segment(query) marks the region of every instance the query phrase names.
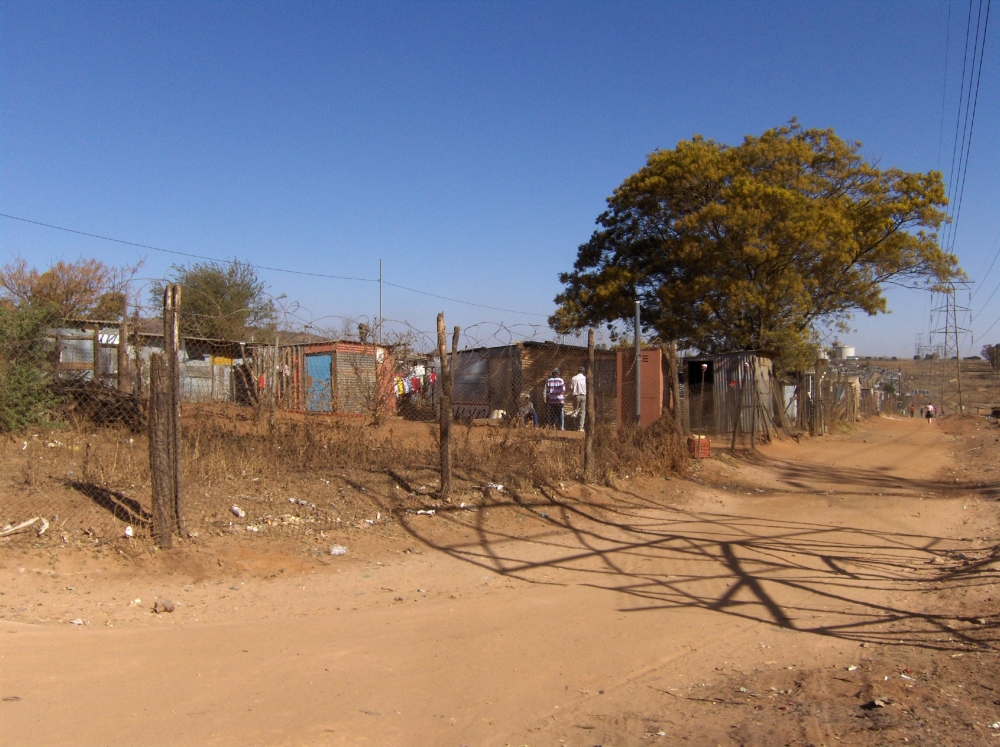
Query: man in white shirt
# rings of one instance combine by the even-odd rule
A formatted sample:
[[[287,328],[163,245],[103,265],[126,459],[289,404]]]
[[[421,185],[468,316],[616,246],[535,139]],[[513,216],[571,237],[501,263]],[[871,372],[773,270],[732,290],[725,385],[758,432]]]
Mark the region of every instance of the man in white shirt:
[[[580,367],[578,372],[571,380],[571,392],[574,404],[574,410],[572,414],[577,420],[578,431],[583,431],[585,427],[587,390],[586,367]]]

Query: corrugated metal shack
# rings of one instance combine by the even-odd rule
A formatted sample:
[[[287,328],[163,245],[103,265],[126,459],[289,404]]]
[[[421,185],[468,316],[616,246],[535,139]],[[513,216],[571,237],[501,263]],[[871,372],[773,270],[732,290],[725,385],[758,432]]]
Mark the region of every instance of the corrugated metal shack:
[[[180,382],[182,402],[225,402],[244,401],[248,383],[241,374],[245,357],[253,354],[243,343],[214,339],[182,337],[180,341]],[[130,357],[141,392],[148,392],[150,356],[154,353],[164,354],[163,335],[154,333],[139,333],[134,336],[134,354]]]
[[[528,341],[504,346],[488,347],[459,351],[453,396],[455,419],[466,421],[490,417],[492,412],[499,410],[511,415],[516,414],[521,393],[528,393],[540,417],[544,417],[544,383],[554,368],[559,368],[568,387],[569,381],[587,361],[587,346]],[[597,422],[614,423],[617,408],[616,373],[616,352],[607,350],[595,350]],[[567,396],[566,407],[567,415],[572,409],[571,397]]]
[[[55,360],[56,376],[64,380],[95,381],[104,386],[121,388],[138,395],[149,391],[149,362],[151,354],[164,352],[162,333],[130,330],[126,331],[126,350],[120,352],[121,324],[113,321],[87,320],[70,320],[58,327],[49,329],[47,334]],[[238,388],[234,368],[243,364],[244,346],[238,342],[189,337],[182,337],[180,341],[180,372],[182,400],[188,402],[234,401],[238,399]],[[119,381],[119,361],[127,363],[127,382]]]
[[[755,422],[757,430],[780,427],[784,405],[782,391],[774,374],[774,352],[757,350],[685,357],[680,368],[683,390],[690,430],[698,434],[732,433],[737,417],[741,417],[740,428],[743,433],[749,433]]]
[[[380,346],[349,341],[324,341],[279,346],[277,363],[279,399],[283,408],[311,412],[362,414],[367,412],[375,398],[380,397],[393,409],[395,401],[393,394],[394,370],[390,349]]]

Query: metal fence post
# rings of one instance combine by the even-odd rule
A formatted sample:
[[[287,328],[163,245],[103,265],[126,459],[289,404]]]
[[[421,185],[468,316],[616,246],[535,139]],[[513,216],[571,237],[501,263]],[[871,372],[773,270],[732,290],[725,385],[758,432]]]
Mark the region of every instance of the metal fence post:
[[[635,314],[634,318],[635,332],[635,403],[636,423],[637,427],[641,425],[641,317],[640,300],[635,300]]]

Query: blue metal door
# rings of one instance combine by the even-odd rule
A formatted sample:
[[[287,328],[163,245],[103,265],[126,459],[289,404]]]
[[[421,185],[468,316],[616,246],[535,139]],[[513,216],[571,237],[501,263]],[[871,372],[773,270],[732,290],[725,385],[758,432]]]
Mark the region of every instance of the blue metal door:
[[[310,411],[327,412],[331,411],[332,397],[332,354],[312,354],[306,356],[306,408]]]

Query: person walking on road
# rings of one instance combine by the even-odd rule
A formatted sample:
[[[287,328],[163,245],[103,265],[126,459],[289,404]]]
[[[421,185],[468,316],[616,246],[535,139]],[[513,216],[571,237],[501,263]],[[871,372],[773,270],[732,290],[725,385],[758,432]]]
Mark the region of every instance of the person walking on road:
[[[578,372],[571,380],[571,393],[573,398],[574,410],[572,414],[576,419],[578,431],[583,431],[585,427],[587,390],[586,367],[580,367]]]
[[[545,398],[547,414],[547,424],[554,429],[558,423],[559,430],[564,430],[564,408],[566,385],[560,374],[560,370],[556,367],[546,382],[545,387]]]
[[[932,419],[935,415],[935,408],[932,403],[928,403],[925,408],[926,416],[926,420],[928,424],[932,424]]]

